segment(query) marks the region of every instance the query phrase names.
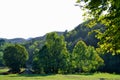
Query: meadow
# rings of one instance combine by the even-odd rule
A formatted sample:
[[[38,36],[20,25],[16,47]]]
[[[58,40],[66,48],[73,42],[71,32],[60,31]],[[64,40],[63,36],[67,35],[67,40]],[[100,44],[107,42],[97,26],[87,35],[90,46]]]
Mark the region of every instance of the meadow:
[[[84,73],[80,73],[82,74],[65,74],[67,75],[63,74],[65,75],[59,74],[55,74],[49,75],[43,74],[45,75],[35,74],[14,74],[2,75],[0,74],[0,80],[120,80],[120,75],[116,74],[104,73],[92,73],[94,74],[90,73],[91,74]],[[4,72],[8,70],[6,69],[0,69],[0,73]]]

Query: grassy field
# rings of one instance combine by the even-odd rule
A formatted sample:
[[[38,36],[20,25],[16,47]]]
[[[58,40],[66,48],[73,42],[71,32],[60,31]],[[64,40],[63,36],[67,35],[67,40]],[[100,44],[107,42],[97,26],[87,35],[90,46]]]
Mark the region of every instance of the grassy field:
[[[103,73],[95,73],[93,74],[73,74],[63,75],[59,74],[53,75],[46,75],[32,74],[31,75],[27,74],[14,74],[4,75],[0,75],[0,80],[120,80],[120,75],[113,74]],[[0,73],[4,72],[8,69],[0,69]]]

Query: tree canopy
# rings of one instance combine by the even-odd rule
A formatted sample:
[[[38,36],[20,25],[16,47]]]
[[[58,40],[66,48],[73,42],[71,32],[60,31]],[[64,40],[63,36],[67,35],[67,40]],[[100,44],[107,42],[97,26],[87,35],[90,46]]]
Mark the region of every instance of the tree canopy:
[[[9,67],[11,72],[16,72],[14,73],[19,72],[20,72],[20,68],[23,67],[23,66],[26,62],[28,58],[28,53],[24,47],[20,45],[16,44],[15,45],[11,45],[7,47],[4,51],[3,60],[4,58],[5,64],[5,65]]]
[[[58,36],[58,34],[54,32],[47,34],[45,45],[43,46],[37,54],[35,58],[34,57],[33,65],[33,69],[34,69],[36,73],[62,73],[66,72],[68,63],[68,59],[67,61],[68,55],[69,55],[67,50],[65,40],[64,42],[64,37],[62,36]]]
[[[89,46],[88,46],[81,40],[79,41],[78,42],[75,46],[73,50],[72,56],[73,60],[73,64],[76,64],[74,66],[78,73],[79,72],[89,72],[97,70],[99,66],[100,67],[102,64],[103,66],[103,60],[102,59],[98,54],[94,48],[95,47]]]
[[[80,7],[84,9],[86,10],[84,11],[88,14],[87,15],[89,14],[89,17],[93,18],[92,19],[91,21],[92,25],[95,21],[95,23],[99,23],[97,22],[104,24],[106,27],[106,31],[102,33],[102,32],[99,31],[98,33],[99,33],[97,37],[97,38],[101,39],[100,40],[99,44],[101,48],[107,52],[112,52],[110,53],[116,54],[120,53],[120,42],[119,44],[120,40],[119,42],[120,36],[119,37],[120,33],[120,21],[119,23],[120,19],[120,1],[118,0],[96,0],[98,1],[94,0],[77,0],[77,3],[80,3]]]

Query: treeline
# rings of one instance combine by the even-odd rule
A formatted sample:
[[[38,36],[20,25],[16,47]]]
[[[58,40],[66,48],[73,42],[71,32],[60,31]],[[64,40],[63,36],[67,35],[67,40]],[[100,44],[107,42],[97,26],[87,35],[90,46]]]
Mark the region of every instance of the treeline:
[[[59,36],[55,33],[54,32],[52,33],[47,34],[46,40],[45,44],[40,50],[34,57],[33,64],[33,70],[34,68],[35,72],[40,73],[47,73],[45,74],[52,73],[72,73],[87,72],[96,71],[99,67],[103,65],[103,61],[102,59],[95,50],[94,47],[90,46],[87,46],[82,40],[78,41],[78,42],[75,46],[72,53],[69,53],[66,47],[66,42],[65,44],[64,38],[63,36]]]
[[[54,73],[72,73],[91,72],[101,71],[100,72],[120,73],[120,68],[119,70],[120,62],[120,55],[118,54],[113,54],[109,52],[104,51],[97,45],[99,41],[100,40],[95,37],[97,33],[93,31],[95,31],[97,29],[101,30],[103,33],[105,30],[104,25],[98,24],[92,28],[86,27],[86,23],[84,23],[79,25],[75,28],[75,29],[69,32],[65,31],[64,33],[57,34],[59,33],[53,32],[49,33],[43,37],[39,39],[38,38],[34,39],[32,39],[23,43],[9,43],[2,39],[0,41],[0,66],[7,66],[10,68],[10,72],[19,72],[21,67],[24,67],[31,66],[31,70],[35,73],[45,74]]]
[[[41,48],[40,50],[36,51],[34,55],[33,54],[32,68],[35,73],[39,73],[41,74],[46,73],[44,74],[55,73],[72,73],[89,72],[93,72],[97,70],[98,70],[98,68],[104,64],[104,62],[97,52],[96,52],[95,48],[91,46],[87,46],[82,40],[78,41],[74,48],[72,53],[71,53],[67,50],[66,43],[64,39],[64,36],[59,36],[57,33],[53,32],[52,33],[48,33],[46,37],[45,43]],[[18,44],[10,44],[9,46],[4,49],[3,54],[3,59],[5,63],[5,65],[9,67],[11,72],[15,73],[16,72],[20,72],[20,68],[23,67],[25,67],[25,64],[28,58],[28,53],[24,47]]]

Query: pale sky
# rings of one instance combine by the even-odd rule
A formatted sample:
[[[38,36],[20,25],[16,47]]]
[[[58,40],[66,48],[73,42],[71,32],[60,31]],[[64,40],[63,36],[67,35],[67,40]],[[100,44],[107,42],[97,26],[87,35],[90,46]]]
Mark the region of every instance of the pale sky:
[[[56,31],[63,31],[68,30],[68,31],[73,29],[79,24],[82,22],[83,22],[82,12],[79,7],[75,6],[75,1],[77,0],[0,0],[0,38],[9,38],[7,39],[15,38],[19,38],[19,37],[23,38],[36,37],[42,36],[47,33],[49,32]]]

